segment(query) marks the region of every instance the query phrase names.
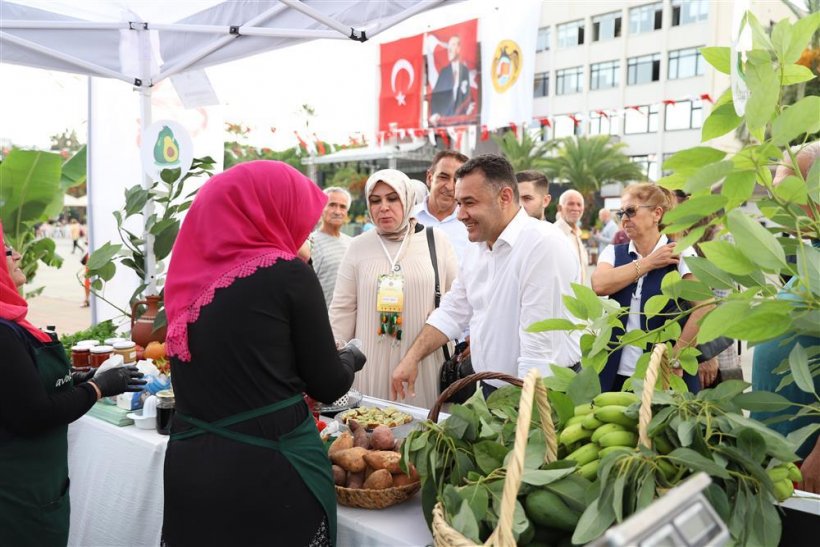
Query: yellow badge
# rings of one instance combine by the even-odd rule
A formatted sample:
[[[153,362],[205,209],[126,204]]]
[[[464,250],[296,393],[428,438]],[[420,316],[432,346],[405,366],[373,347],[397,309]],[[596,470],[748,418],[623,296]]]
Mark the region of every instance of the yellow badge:
[[[523,56],[520,46],[514,40],[502,40],[497,46],[493,54],[491,66],[491,80],[494,88],[497,93],[502,93],[506,91],[515,84],[521,72]]]
[[[403,296],[403,278],[398,272],[385,275],[380,275],[378,279],[377,308],[377,312],[390,312],[401,313],[403,310],[404,297]]]

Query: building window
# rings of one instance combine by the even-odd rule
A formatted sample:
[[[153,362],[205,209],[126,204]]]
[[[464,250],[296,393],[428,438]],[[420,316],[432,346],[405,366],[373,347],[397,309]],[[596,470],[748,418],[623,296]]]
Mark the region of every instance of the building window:
[[[686,48],[688,49],[674,50],[669,52],[668,63],[668,79],[679,79],[703,75],[705,71],[705,63],[698,48]]]
[[[558,48],[564,48],[573,47],[584,43],[584,21],[582,20],[575,21],[557,26]]]
[[[628,60],[628,76],[627,85],[634,85],[658,81],[660,78],[660,53],[630,58]]]
[[[569,115],[558,115],[553,119],[554,127],[553,126],[555,139],[573,136],[580,136],[582,133],[581,123],[576,123]]]
[[[658,176],[658,169],[657,154],[649,154],[647,155],[642,155],[630,156],[631,162],[638,164],[648,180],[657,180]]]
[[[619,11],[592,17],[592,42],[610,40],[621,36],[621,27],[622,19],[621,12]]]
[[[659,110],[658,105],[652,105],[648,106],[644,106],[628,107],[625,111],[624,133],[629,134],[650,133],[657,132],[658,128],[658,118]]]
[[[597,63],[590,64],[590,90],[604,89],[618,87],[619,83],[619,61],[612,61]]]
[[[617,125],[618,121],[618,117],[612,117],[611,113],[604,111],[600,111],[596,112],[590,112],[589,117],[589,135],[617,135],[618,129]]]
[[[678,26],[705,21],[708,17],[709,6],[707,0],[672,0],[672,26]]]
[[[543,27],[538,30],[536,49],[536,52],[546,51],[550,49],[551,33],[551,27]]]
[[[549,96],[549,72],[535,74],[534,83],[534,98],[545,97]]]
[[[665,130],[675,130],[701,128],[702,124],[702,104],[700,100],[688,100],[676,102],[675,104],[665,104]]]
[[[583,67],[579,66],[556,71],[556,95],[564,95],[568,94],[579,93],[583,91]]]
[[[661,29],[662,27],[663,6],[662,2],[659,2],[629,9],[629,18],[630,34],[635,34],[649,32]]]

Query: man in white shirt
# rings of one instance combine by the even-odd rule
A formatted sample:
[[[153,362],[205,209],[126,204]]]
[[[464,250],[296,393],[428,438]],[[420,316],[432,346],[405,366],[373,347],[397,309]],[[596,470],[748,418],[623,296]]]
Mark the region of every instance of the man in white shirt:
[[[580,236],[580,230],[578,223],[584,212],[584,198],[578,191],[571,189],[565,191],[560,195],[558,209],[561,214],[556,220],[555,224],[567,237],[579,263],[580,278],[580,282],[585,285],[589,286],[589,281],[587,273],[587,266],[589,262],[588,254],[585,245]]]
[[[426,227],[437,227],[445,233],[454,249],[460,262],[468,243],[467,232],[464,226],[457,218],[457,206],[455,198],[455,174],[458,168],[468,160],[467,156],[453,150],[442,150],[435,155],[426,176],[426,182],[429,189],[429,194],[425,200],[414,208],[413,212],[418,222]]]
[[[341,232],[341,228],[348,222],[348,212],[351,202],[351,195],[346,189],[339,187],[328,187],[323,190],[328,197],[328,201],[323,211],[320,228],[311,234],[310,239],[311,244],[310,253],[312,264],[322,287],[325,297],[328,308],[332,300],[338,268],[352,238]]]
[[[593,236],[598,242],[598,256],[600,257],[607,246],[613,244],[613,239],[618,230],[618,226],[612,218],[612,214],[610,210],[606,208],[603,208],[599,210],[598,216],[603,226],[601,231]]]
[[[562,331],[531,333],[524,330],[535,322],[550,318],[570,318],[562,304],[562,295],[571,294],[570,282],[578,282],[578,266],[566,238],[553,225],[530,218],[519,204],[517,183],[512,166],[504,157],[496,155],[482,155],[469,160],[457,172],[456,199],[459,205],[458,217],[467,227],[469,240],[477,244],[468,246],[457,278],[392,375],[392,391],[395,396],[405,398],[405,388],[412,397],[419,361],[450,339],[456,338],[469,325],[471,336],[471,357],[474,371],[496,371],[523,378],[530,368],[537,367],[544,376],[551,376],[550,363],[571,368],[581,359],[577,333]]]
[[[545,221],[545,210],[551,200],[551,196],[549,192],[549,182],[545,175],[538,171],[534,170],[527,170],[516,173],[516,177],[518,184],[518,188],[520,205],[524,208],[528,215],[538,220]]]

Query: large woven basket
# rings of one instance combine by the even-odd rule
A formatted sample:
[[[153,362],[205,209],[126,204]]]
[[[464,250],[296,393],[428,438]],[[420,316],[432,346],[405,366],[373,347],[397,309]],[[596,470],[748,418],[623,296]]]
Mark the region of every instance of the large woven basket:
[[[648,434],[648,428],[652,418],[652,398],[660,375],[660,386],[662,390],[668,389],[670,385],[671,368],[666,353],[666,344],[656,344],[653,349],[644,379],[644,384],[640,404],[638,428],[639,444],[652,448],[652,441]]]
[[[541,419],[540,425],[544,435],[546,445],[545,464],[557,460],[557,440],[554,425],[551,417],[552,412],[547,396],[547,392],[537,369],[531,369],[524,380],[521,396],[513,450],[507,469],[503,490],[498,525],[484,545],[508,546],[512,547],[516,545],[512,530],[513,517],[516,499],[520,488],[532,411],[533,399],[537,405]],[[447,523],[441,503],[437,503],[434,508],[432,529],[435,545],[439,547],[472,547],[476,544],[465,537]],[[450,394],[450,390],[455,391],[473,382],[483,379],[501,379],[516,385],[522,384],[519,379],[493,373],[479,373],[465,378],[454,383],[442,394],[430,412],[430,419],[436,419],[442,403]]]
[[[416,493],[420,488],[420,481],[407,485],[382,489],[354,489],[337,486],[335,487],[337,500],[339,504],[350,507],[369,509],[381,509],[404,502]]]

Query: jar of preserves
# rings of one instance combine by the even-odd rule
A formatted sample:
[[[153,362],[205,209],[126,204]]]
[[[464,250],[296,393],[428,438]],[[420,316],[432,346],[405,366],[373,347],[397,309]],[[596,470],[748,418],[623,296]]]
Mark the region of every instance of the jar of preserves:
[[[83,346],[91,347],[96,346],[101,344],[98,340],[89,339],[87,340],[83,340],[76,342],[76,345]]]
[[[163,435],[169,435],[171,431],[171,424],[175,409],[175,402],[173,390],[163,390],[156,393],[157,400],[156,411],[156,426],[157,432]]]
[[[113,350],[112,355],[122,355],[124,364],[128,364],[136,362],[136,358],[137,354],[136,345],[133,341],[118,341],[113,344]]]
[[[98,345],[90,347],[89,365],[93,368],[98,368],[112,355],[113,347],[104,345]]]
[[[115,343],[129,341],[128,339],[120,337],[112,337],[104,340],[103,344],[105,345],[109,345],[113,346]]]
[[[71,353],[72,367],[75,368],[80,369],[89,367],[90,351],[90,346],[76,345],[71,347]]]

